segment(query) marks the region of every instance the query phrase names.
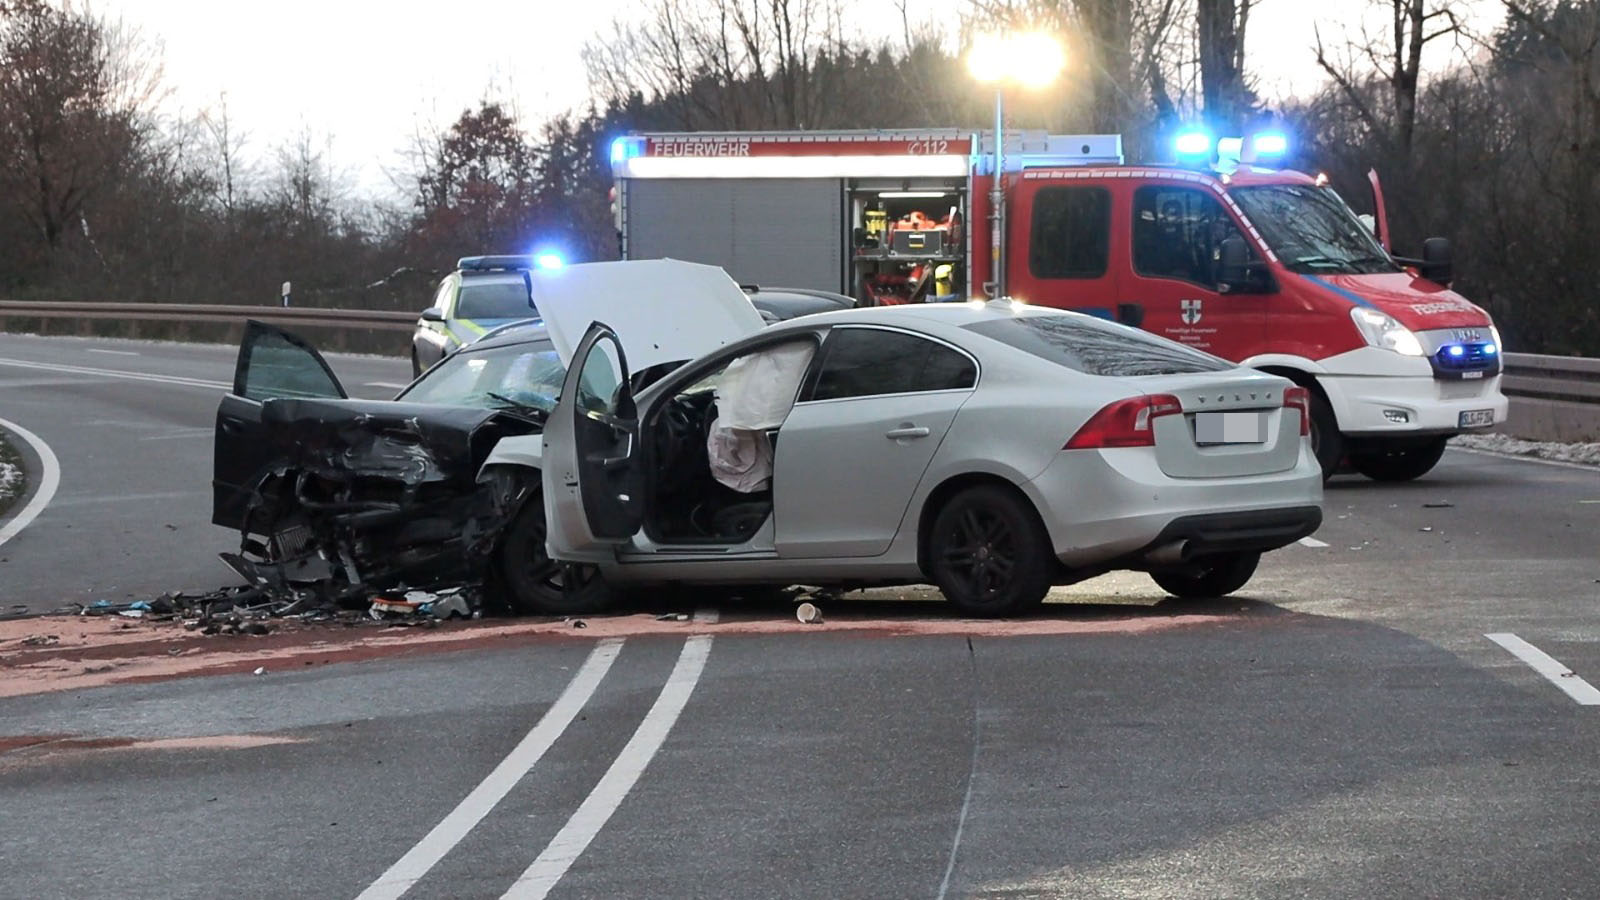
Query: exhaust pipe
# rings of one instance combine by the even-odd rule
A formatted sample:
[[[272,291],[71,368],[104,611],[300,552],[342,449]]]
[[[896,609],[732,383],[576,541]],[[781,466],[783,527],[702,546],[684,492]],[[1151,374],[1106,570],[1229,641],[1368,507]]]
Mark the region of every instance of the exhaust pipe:
[[[1145,555],[1145,560],[1152,565],[1165,566],[1179,565],[1187,561],[1188,555],[1188,540],[1179,540],[1174,542],[1154,548]]]

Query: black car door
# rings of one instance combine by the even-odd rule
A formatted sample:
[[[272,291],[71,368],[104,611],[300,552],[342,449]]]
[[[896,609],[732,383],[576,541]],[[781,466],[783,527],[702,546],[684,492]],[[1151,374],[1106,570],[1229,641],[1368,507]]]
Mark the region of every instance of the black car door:
[[[232,390],[219,405],[215,435],[213,490],[213,523],[226,527],[240,529],[251,496],[261,477],[278,461],[278,453],[262,425],[262,402],[276,398],[346,399],[346,392],[322,356],[300,337],[267,324],[248,320],[240,347]]]

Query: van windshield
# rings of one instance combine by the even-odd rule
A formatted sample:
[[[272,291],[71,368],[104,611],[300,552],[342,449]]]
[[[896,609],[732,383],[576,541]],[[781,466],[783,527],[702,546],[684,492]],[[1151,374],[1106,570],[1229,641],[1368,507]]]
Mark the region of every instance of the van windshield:
[[[1260,232],[1268,245],[1290,271],[1302,274],[1362,274],[1399,272],[1399,268],[1370,232],[1332,189],[1300,185],[1260,185],[1232,188],[1229,193]]]

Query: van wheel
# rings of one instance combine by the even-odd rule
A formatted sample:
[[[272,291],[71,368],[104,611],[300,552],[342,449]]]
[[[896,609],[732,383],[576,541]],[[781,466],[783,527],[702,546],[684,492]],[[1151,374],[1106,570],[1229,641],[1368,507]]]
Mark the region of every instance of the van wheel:
[[[1333,476],[1341,463],[1344,452],[1344,442],[1331,406],[1321,392],[1313,388],[1310,392],[1310,438],[1313,452],[1321,468],[1325,482]]]
[[[1440,437],[1425,444],[1386,448],[1381,447],[1375,451],[1352,454],[1351,463],[1358,472],[1374,480],[1392,482],[1413,480],[1429,472],[1440,460],[1446,448],[1448,437]]]
[[[1173,596],[1184,599],[1218,598],[1239,590],[1251,579],[1260,559],[1260,552],[1239,552],[1197,558],[1192,569],[1181,571],[1150,572],[1151,577],[1160,588]]]
[[[1031,506],[1014,492],[991,484],[964,489],[949,500],[933,520],[928,541],[929,574],[946,598],[964,614],[981,618],[1013,614],[1039,605],[1050,590],[1055,561],[1047,534]]]
[[[503,539],[495,561],[504,585],[507,604],[514,613],[562,615],[599,612],[609,605],[613,597],[594,566],[562,564],[550,559],[546,549],[546,519],[541,489],[535,488],[529,494]]]

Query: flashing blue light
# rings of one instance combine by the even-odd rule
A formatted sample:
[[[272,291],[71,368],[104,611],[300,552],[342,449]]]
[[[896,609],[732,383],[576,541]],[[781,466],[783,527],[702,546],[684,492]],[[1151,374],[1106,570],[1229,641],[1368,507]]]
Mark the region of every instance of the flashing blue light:
[[[1213,145],[1212,136],[1206,131],[1191,129],[1178,134],[1174,141],[1175,150],[1180,157],[1196,157],[1208,155]]]
[[[563,268],[565,264],[563,258],[559,254],[552,252],[544,252],[536,255],[535,260],[536,265],[541,269],[548,270],[555,270]]]
[[[620,137],[613,140],[610,146],[610,161],[614,164],[622,162],[627,158],[628,150],[628,140],[624,137]]]
[[[1256,135],[1253,139],[1253,146],[1255,153],[1258,157],[1271,156],[1284,156],[1288,150],[1288,137],[1281,133],[1263,133]]]
[[[1485,356],[1497,354],[1498,350],[1497,346],[1493,343],[1484,344],[1483,351]]]
[[[1465,353],[1465,348],[1460,345],[1450,345],[1447,349],[1447,353],[1452,357],[1462,357]]]

